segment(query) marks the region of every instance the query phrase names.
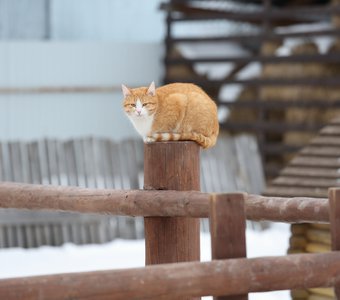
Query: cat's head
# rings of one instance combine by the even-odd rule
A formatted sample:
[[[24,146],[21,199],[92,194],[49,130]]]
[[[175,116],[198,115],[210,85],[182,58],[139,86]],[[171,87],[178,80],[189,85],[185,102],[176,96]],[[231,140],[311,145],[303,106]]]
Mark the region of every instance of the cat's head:
[[[158,103],[158,99],[156,93],[155,83],[153,81],[149,87],[143,87],[132,89],[130,89],[124,85],[122,85],[122,90],[124,98],[123,104],[124,110],[127,115],[131,117],[137,117],[149,116],[154,114],[157,108]]]

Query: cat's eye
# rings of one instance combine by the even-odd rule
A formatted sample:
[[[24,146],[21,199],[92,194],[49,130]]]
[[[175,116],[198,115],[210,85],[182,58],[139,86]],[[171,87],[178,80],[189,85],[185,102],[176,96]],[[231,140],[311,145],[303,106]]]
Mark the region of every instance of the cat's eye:
[[[149,105],[151,103],[143,103],[142,107],[143,105],[143,107]]]
[[[130,104],[130,106],[135,107],[136,107],[136,104]]]

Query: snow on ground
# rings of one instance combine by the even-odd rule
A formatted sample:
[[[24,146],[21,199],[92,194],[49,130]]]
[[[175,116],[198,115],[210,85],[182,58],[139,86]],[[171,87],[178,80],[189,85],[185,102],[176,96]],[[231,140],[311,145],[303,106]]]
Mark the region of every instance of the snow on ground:
[[[66,244],[62,247],[43,247],[36,249],[21,249],[17,248],[0,250],[0,278],[6,278],[37,275],[88,271],[140,267],[144,266],[144,240],[116,240],[107,244],[78,246],[71,244]],[[247,249],[248,257],[270,256],[277,255],[285,255],[288,246],[289,232],[289,225],[277,223],[269,229],[261,232],[247,229]],[[289,299],[287,291],[251,294],[249,300],[285,300]],[[209,261],[211,258],[210,245],[210,236],[206,233],[202,233],[201,238],[201,256],[203,261]],[[205,299],[210,299],[210,297],[205,297]]]

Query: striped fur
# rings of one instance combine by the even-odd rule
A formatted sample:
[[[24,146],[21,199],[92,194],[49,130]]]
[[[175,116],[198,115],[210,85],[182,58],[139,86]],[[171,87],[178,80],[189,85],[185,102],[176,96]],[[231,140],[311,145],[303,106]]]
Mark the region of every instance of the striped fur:
[[[216,136],[208,137],[204,136],[204,135],[193,132],[189,132],[191,133],[153,133],[151,136],[150,141],[177,141],[181,140],[182,141],[186,140],[191,141],[189,140],[194,141],[201,145],[204,148],[208,148],[216,144]]]

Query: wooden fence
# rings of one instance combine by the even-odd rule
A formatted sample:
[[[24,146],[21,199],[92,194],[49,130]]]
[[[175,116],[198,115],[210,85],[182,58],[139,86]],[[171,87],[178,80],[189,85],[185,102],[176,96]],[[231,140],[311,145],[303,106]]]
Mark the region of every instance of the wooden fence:
[[[256,292],[287,289],[338,286],[340,277],[340,229],[340,189],[330,189],[329,199],[264,197],[242,193],[232,194],[209,194],[191,190],[199,188],[199,146],[192,142],[152,143],[145,146],[145,188],[150,190],[127,190],[89,189],[74,187],[60,187],[0,182],[0,208],[43,209],[66,211],[86,212],[127,216],[143,216],[148,223],[145,229],[146,243],[146,268],[54,275],[0,280],[0,299],[182,299],[198,299],[193,297],[212,295],[220,299],[246,300],[248,292]],[[246,259],[245,218],[253,220],[265,220],[291,222],[330,222],[332,230],[332,243],[334,252],[322,254],[302,254],[279,257]],[[212,241],[212,262],[199,263],[199,229],[198,217],[209,217]],[[181,191],[165,190],[176,186]],[[335,293],[340,296],[338,288]]]
[[[69,140],[47,139],[32,141],[0,141],[0,181],[18,182],[22,183],[84,187],[89,188],[128,189],[138,189],[143,187],[143,143],[141,139],[129,139],[118,142],[107,138],[92,138],[88,137]],[[7,247],[19,247],[28,248],[46,245],[58,246],[69,242],[77,244],[104,243],[117,238],[132,239],[144,237],[143,217],[136,218],[121,216],[110,216],[48,211],[27,211],[12,209],[0,209],[0,248]],[[201,153],[201,191],[208,192],[219,192],[242,191],[257,194],[264,190],[265,185],[261,161],[255,138],[249,135],[242,135],[235,137],[231,137],[220,134],[217,144],[214,148]],[[201,228],[204,232],[209,230],[209,223],[204,218],[201,223]],[[252,227],[260,224],[252,222]]]

